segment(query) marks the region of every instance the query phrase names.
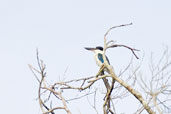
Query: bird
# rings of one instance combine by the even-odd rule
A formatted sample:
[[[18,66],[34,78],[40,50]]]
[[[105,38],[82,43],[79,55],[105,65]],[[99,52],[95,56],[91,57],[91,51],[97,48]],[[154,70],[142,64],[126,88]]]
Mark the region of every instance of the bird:
[[[90,51],[94,52],[94,56],[96,63],[100,68],[104,62],[103,55],[103,47],[99,46],[98,46],[94,48],[85,47],[85,49]],[[110,87],[110,86],[108,82],[107,78],[102,78],[107,89],[111,88]],[[101,73],[100,75],[104,75],[104,71],[108,72],[107,69],[104,69]],[[110,63],[108,57],[105,55],[107,61],[110,66]]]
[[[94,57],[97,65],[101,68],[102,64],[104,63],[103,54],[103,47],[99,46],[95,47],[97,48],[91,48],[85,47],[85,49],[90,51],[94,52]],[[109,92],[111,87],[109,83],[107,78],[105,77],[102,78],[102,79],[107,90],[107,94]],[[108,74],[109,73],[107,69],[105,68],[104,67],[103,71],[101,71],[100,75],[104,75],[105,70]],[[108,57],[105,55],[107,61],[110,66],[110,63]],[[110,107],[110,99],[107,104],[107,107],[111,108]]]
[[[91,48],[85,47],[85,49],[90,51],[94,52],[94,56],[96,63],[100,68],[104,62],[103,55],[103,47],[99,46],[98,46],[94,48]],[[110,65],[110,63],[108,58],[106,55],[106,59],[109,65]]]

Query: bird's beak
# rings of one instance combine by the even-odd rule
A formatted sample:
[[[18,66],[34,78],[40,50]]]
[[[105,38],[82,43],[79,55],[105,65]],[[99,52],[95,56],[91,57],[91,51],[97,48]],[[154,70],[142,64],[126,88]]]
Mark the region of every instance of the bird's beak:
[[[86,50],[93,51],[97,49],[95,48],[91,48],[85,47]]]

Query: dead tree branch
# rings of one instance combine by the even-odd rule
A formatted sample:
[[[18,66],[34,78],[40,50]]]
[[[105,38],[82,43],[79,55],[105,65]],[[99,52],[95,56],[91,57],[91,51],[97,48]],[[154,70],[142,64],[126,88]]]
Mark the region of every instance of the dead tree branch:
[[[46,68],[45,65],[42,60],[39,59],[39,54],[37,49],[37,61],[39,69],[39,70],[35,68],[31,65],[28,65],[30,69],[39,83],[38,96],[39,104],[41,109],[43,113],[43,114],[47,114],[52,113],[50,114],[55,114],[54,111],[60,109],[64,110],[68,113],[66,114],[71,114],[71,113],[66,104],[66,101],[62,95],[62,94],[61,90],[60,92],[57,92],[53,89],[55,88],[48,88],[46,82],[45,84],[45,79],[46,75],[45,68]],[[59,98],[62,101],[63,105],[62,107],[60,106],[52,108],[50,108],[51,106],[48,107],[46,104],[46,100],[43,100],[42,98],[42,94],[46,93],[48,89],[48,92],[49,90],[51,95],[52,92],[55,96],[56,94],[58,99]],[[38,76],[36,73],[37,73],[40,75],[40,79]],[[49,97],[51,96],[49,95],[47,100],[49,100]],[[43,89],[44,89],[46,90],[42,92]]]
[[[137,98],[144,107],[149,114],[155,114],[154,112],[143,98],[141,94],[137,91],[135,90],[129,85],[124,81],[116,76],[116,74],[115,74],[113,69],[112,66],[109,65],[106,59],[105,55],[106,49],[111,46],[106,45],[110,43],[107,43],[107,41],[106,37],[109,31],[114,28],[125,26],[129,25],[131,24],[124,24],[126,25],[122,25],[110,28],[106,33],[104,36],[104,48],[103,53],[104,63],[105,67],[109,70],[109,74],[111,74],[112,78],[122,85],[124,87],[133,95]],[[137,57],[134,52],[136,50],[128,47],[129,46],[119,45],[125,47],[132,50],[133,54]]]

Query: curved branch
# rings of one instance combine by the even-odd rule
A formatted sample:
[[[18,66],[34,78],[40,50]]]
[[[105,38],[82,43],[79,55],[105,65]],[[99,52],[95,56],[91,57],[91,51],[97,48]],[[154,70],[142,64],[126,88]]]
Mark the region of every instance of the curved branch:
[[[128,46],[124,45],[115,44],[107,47],[108,48],[120,47],[124,47],[127,48],[132,51],[132,52],[137,59],[139,59],[139,58],[135,53],[135,51],[140,51],[140,50],[132,48]]]

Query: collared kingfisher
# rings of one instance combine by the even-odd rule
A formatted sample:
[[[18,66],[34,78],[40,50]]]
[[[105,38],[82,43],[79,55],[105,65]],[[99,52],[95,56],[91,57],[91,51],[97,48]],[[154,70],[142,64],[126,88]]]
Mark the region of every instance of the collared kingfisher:
[[[96,63],[100,68],[104,62],[103,55],[103,47],[99,46],[95,47],[97,48],[84,48],[90,51],[94,52],[94,56]],[[107,89],[107,92],[109,90],[110,86],[108,82],[108,79],[106,78],[102,78]],[[107,71],[108,73],[107,69],[104,69],[101,73],[101,75],[104,75],[104,71]],[[108,59],[106,55],[106,59],[108,63],[109,64],[110,64]]]
[[[96,63],[100,68],[104,62],[103,55],[103,47],[99,46],[95,47],[97,48],[84,48],[90,51],[94,52],[94,56]],[[108,63],[109,64],[110,64],[108,59],[106,55],[106,59]]]

